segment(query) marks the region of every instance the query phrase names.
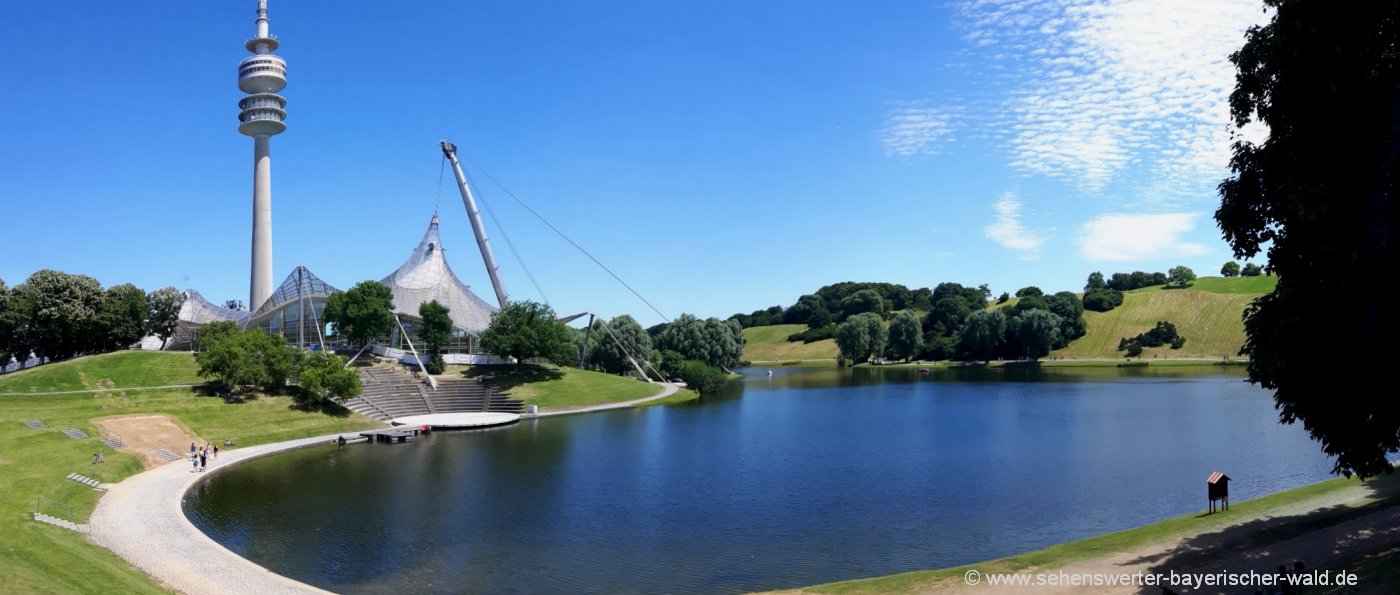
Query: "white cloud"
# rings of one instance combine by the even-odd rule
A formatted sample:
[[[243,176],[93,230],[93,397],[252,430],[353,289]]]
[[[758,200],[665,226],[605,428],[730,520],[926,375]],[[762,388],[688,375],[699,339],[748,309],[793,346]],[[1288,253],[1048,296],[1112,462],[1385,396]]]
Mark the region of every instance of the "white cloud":
[[[1164,200],[1214,197],[1213,187],[1227,172],[1230,137],[1228,97],[1234,85],[1234,69],[1227,56],[1242,45],[1245,29],[1268,18],[1256,0],[1197,0],[1186,4],[1177,0],[969,0],[959,5],[969,30],[964,39],[972,53],[992,62],[989,73],[1004,65],[1008,91],[990,125],[1003,132],[1012,166],[1027,172],[1066,180],[1089,192],[1098,192],[1134,168],[1133,186]]]
[[[922,102],[903,102],[887,111],[881,137],[887,155],[897,155],[903,157],[934,154],[941,144],[953,140],[953,126],[951,114],[944,110],[928,107]]]
[[[1078,241],[1081,257],[1091,261],[1130,262],[1166,257],[1203,255],[1207,252],[1207,247],[1199,243],[1184,241],[1180,236],[1195,229],[1195,222],[1203,214],[1182,212],[1155,214],[1103,214],[1088,221],[1082,227]]]
[[[1021,223],[1022,202],[1015,192],[1004,192],[992,206],[996,216],[995,221],[984,229],[984,235],[1007,249],[1022,252],[1022,259],[1039,259],[1039,251],[1045,242],[1048,234],[1045,230],[1031,230]]]

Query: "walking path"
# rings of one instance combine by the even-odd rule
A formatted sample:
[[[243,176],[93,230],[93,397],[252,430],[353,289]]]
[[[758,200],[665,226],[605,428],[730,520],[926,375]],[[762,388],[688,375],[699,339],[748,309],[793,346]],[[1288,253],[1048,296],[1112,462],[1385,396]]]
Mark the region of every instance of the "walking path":
[[[199,386],[201,384],[173,384],[169,385],[140,387],[109,387],[89,389],[59,391],[39,392],[6,392],[0,393],[0,397],[7,396],[38,396],[93,393],[98,392],[131,391],[160,390],[164,389],[187,388]]]
[[[328,592],[274,573],[237,555],[199,531],[184,515],[182,505],[184,496],[197,482],[237,463],[289,450],[334,442],[337,434],[223,451],[217,460],[209,460],[209,470],[203,473],[192,472],[187,461],[182,459],[133,476],[113,486],[99,502],[90,519],[92,541],[115,552],[130,563],[176,591],[193,595],[245,594],[323,594]]]
[[[680,389],[679,385],[672,383],[656,383],[663,387],[662,391],[655,395],[629,401],[571,408],[552,410],[541,410],[533,417],[546,417],[575,414],[629,408],[649,402],[658,400],[672,395]],[[527,415],[521,417],[531,417]]]

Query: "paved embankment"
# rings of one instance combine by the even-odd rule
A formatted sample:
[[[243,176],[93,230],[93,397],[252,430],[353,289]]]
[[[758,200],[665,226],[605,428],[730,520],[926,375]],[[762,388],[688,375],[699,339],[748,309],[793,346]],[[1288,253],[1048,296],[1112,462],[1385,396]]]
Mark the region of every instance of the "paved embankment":
[[[656,383],[663,387],[661,392],[655,395],[629,401],[554,410],[541,410],[533,417],[546,417],[584,413],[636,407],[638,405],[668,397],[674,394],[680,389],[679,385],[671,383]],[[531,416],[522,416],[522,419],[527,419]]]

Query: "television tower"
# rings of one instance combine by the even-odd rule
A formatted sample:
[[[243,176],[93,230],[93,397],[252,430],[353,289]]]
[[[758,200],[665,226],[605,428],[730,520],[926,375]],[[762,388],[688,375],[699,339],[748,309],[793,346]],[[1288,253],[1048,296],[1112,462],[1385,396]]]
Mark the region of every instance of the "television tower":
[[[239,101],[239,133],[254,137],[254,162],[252,256],[249,309],[255,312],[269,298],[273,288],[271,218],[270,138],[285,131],[285,99],[277,93],[286,86],[286,62],[272,53],[280,46],[278,39],[269,33],[269,21],[267,15],[267,0],[258,0],[255,36],[245,42],[245,48],[254,54],[240,61],[238,69],[238,88],[248,95]]]

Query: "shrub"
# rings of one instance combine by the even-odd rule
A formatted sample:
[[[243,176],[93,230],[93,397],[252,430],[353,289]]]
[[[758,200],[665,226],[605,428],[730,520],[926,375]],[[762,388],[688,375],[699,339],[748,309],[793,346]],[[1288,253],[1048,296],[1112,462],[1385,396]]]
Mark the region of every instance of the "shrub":
[[[1098,312],[1106,312],[1111,310],[1122,304],[1124,298],[1122,292],[1114,289],[1104,287],[1087,291],[1083,296],[1082,301],[1085,309]]]
[[[679,365],[678,376],[686,383],[687,387],[703,395],[712,394],[724,385],[727,379],[722,371],[703,362],[695,360],[686,360]]]
[[[433,353],[429,358],[424,367],[429,374],[434,375],[441,375],[445,370],[445,359],[438,353]]]
[[[1134,342],[1127,345],[1125,357],[1131,358],[1132,357],[1138,357],[1142,355],[1143,349],[1140,344]]]

